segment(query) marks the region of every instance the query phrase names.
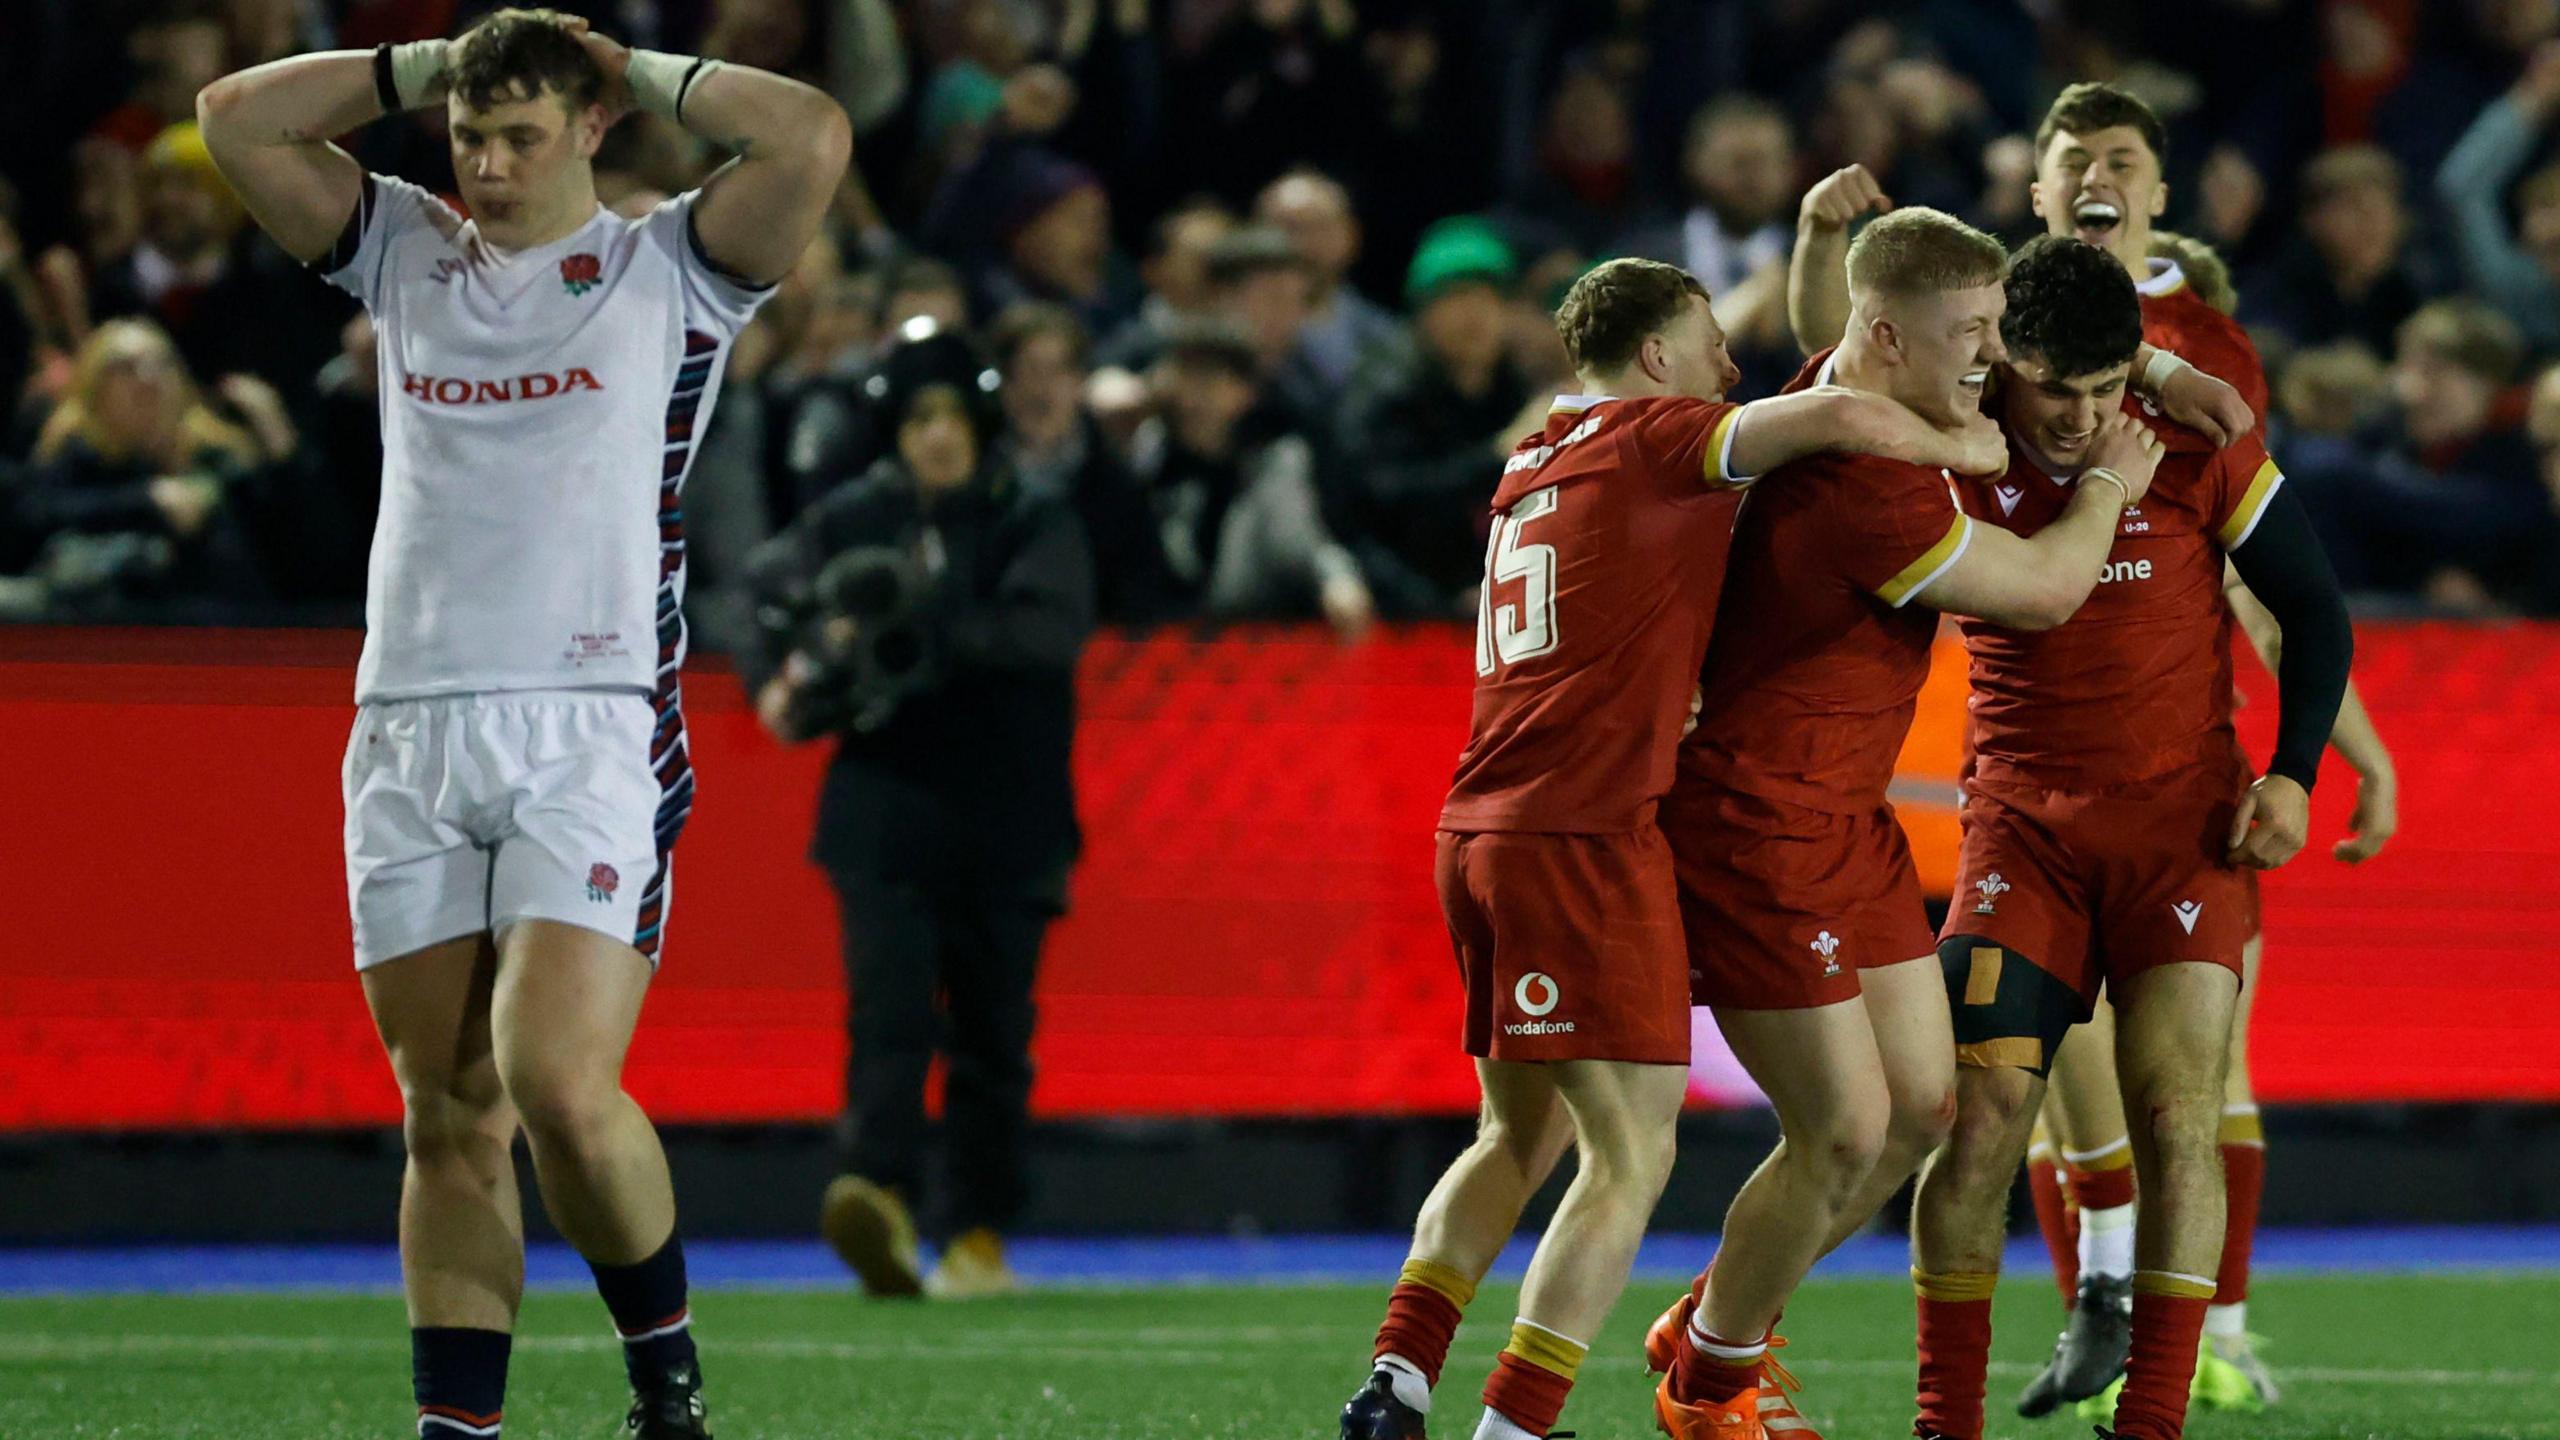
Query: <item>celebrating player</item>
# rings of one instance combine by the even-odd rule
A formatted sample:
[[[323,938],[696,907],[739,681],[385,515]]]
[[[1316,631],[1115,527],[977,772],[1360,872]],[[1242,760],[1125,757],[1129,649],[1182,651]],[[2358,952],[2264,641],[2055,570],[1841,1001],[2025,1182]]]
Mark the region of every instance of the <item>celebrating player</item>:
[[[2065,626],[2032,636],[1973,621],[1961,626],[1972,659],[1974,771],[1965,808],[1957,897],[1939,949],[1959,1043],[1958,1118],[1947,1148],[1921,1180],[1913,1223],[1921,1357],[1919,1434],[1979,1440],[1989,1324],[2009,1184],[2024,1154],[2054,1047],[2105,986],[2118,1005],[2118,1059],[2131,1112],[2134,1165],[2148,1199],[2134,1234],[2130,1366],[2112,1432],[2132,1440],[2174,1440],[2180,1436],[2224,1222],[2224,1184],[2217,1144],[2231,1018],[2256,907],[2247,871],[2284,864],[2307,832],[2308,792],[2345,686],[2353,633],[2307,517],[2254,435],[2223,448],[2162,421],[2169,453],[2138,516],[2129,513],[2108,555],[2098,594]],[[2124,267],[2093,245],[2048,235],[2025,246],[2012,268],[2003,334],[2012,355],[1997,400],[2017,459],[1998,482],[1960,481],[1969,509],[2023,536],[2041,532],[2095,472],[2094,436],[2134,415],[2124,392],[2142,332],[2139,304]],[[2283,627],[2279,739],[2266,773],[2252,781],[2233,734],[2225,555]]]
[[[2135,384],[2155,391],[2169,416],[2224,445],[2263,425],[2267,396],[2262,364],[2244,330],[2210,301],[2173,256],[2159,253],[2153,221],[2166,208],[2165,129],[2144,101],[2112,85],[2067,86],[2039,126],[2030,202],[2052,235],[2078,237],[2110,253],[2137,283],[2145,344],[2134,363]],[[2112,1012],[2101,998],[2090,1022],[2052,1057],[2044,1129],[2028,1169],[2038,1217],[2070,1309],[2051,1361],[2019,1396],[2019,1411],[2032,1416],[2099,1393],[2122,1374],[2130,1342],[2133,1200],[2132,1155],[2115,1068]],[[2263,1138],[2246,1066],[2246,1030],[2263,942],[2253,933],[2246,950],[2222,1134],[2229,1198],[2227,1232],[2196,1383],[2200,1399],[2251,1408],[2275,1399],[2275,1383],[2253,1352],[2245,1326],[2248,1268],[2264,1166]],[[1796,266],[1790,272],[1790,317],[1808,351],[1837,336],[1848,304],[1837,261],[1854,218],[1892,205],[1864,168],[1852,165],[1824,179],[1802,202]],[[2352,836],[2335,851],[2348,864],[2371,858],[2397,825],[2394,764],[2350,685],[2332,742],[2359,777]],[[2241,586],[2231,600],[2261,658],[2273,669],[2279,656],[2274,628]],[[2198,370],[2236,386],[2236,394],[2196,385]]]
[[[1738,379],[1700,282],[1670,265],[1626,258],[1601,265],[1573,286],[1556,319],[1582,393],[1558,398],[1541,432],[1522,441],[1501,475],[1479,617],[1474,718],[1437,837],[1436,878],[1465,985],[1464,1048],[1475,1056],[1484,1100],[1479,1135],[1432,1190],[1375,1344],[1373,1374],[1342,1415],[1345,1440],[1418,1438],[1463,1307],[1568,1144],[1580,1146],[1580,1168],[1535,1253],[1511,1335],[1485,1390],[1478,1440],[1545,1436],[1556,1421],[1589,1341],[1614,1302],[1669,1169],[1690,1051],[1686,971],[1670,856],[1654,823],[1716,610],[1736,510],[1746,478],[1804,455],[1852,448],[1918,466],[1985,469],[2006,462],[1995,426],[1950,405],[1925,418],[1884,396],[1827,386],[1737,407],[1718,398]]]
[[[659,953],[669,894],[669,854],[693,797],[677,680],[685,649],[681,488],[731,340],[813,235],[850,156],[847,117],[817,89],[741,66],[623,47],[547,11],[505,10],[454,39],[288,58],[215,81],[198,98],[203,135],[230,185],[281,246],[366,303],[379,335],[385,463],[353,730],[344,766],[346,852],[357,970],[403,1096],[407,1158],[399,1225],[421,1437],[496,1436],[524,1257],[510,1144],[522,1127],[552,1220],[590,1265],[622,1340],[639,1437],[706,1436],[671,1183],[655,1131],[619,1083],[622,1061]],[[673,120],[736,155],[701,187],[628,221],[597,204],[591,161],[608,126],[633,107]],[[417,186],[364,171],[329,139],[373,119],[432,104],[445,109],[466,219]]]
[[[1774,1104],[1784,1138],[1734,1199],[1713,1265],[1648,1336],[1648,1359],[1666,1374],[1657,1396],[1657,1419],[1674,1437],[1759,1437],[1766,1427],[1804,1436],[1811,1429],[1784,1392],[1793,1381],[1767,1358],[1774,1320],[1812,1263],[1865,1220],[1944,1135],[1953,1104],[1953,1039],[1914,867],[1884,793],[1927,669],[1939,609],[2032,629],[2061,624],[2090,593],[2119,512],[2140,499],[2159,448],[2142,433],[2116,426],[2099,440],[2102,482],[2079,489],[2057,523],[2031,539],[1977,525],[1959,510],[1940,470],[1881,458],[1815,458],[1781,470],[1744,510],[1734,544],[1726,606],[1703,670],[1704,707],[1660,819],[1676,862],[1695,1002],[1711,1006],[1732,1049]],[[1872,223],[1845,256],[1853,307],[1844,338],[1792,383],[1836,383],[1889,396],[1944,424],[1974,414],[2000,347],[2004,253],[1997,241],[1936,210],[1905,209]]]

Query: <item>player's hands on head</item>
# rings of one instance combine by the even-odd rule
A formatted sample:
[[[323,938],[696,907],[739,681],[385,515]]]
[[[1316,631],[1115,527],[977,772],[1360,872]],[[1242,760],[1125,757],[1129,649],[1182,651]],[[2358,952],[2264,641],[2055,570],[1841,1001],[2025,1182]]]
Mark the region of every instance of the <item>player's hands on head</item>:
[[[605,82],[597,100],[604,108],[608,127],[632,112],[636,105],[628,83],[629,48],[592,30],[588,21],[582,17],[566,16],[557,21],[580,40],[603,74]]]
[[[1863,213],[1891,211],[1893,205],[1869,170],[1861,164],[1851,164],[1825,177],[1807,192],[1800,206],[1799,225],[1818,230],[1843,230]]]
[[[2217,448],[2231,444],[2255,429],[2258,420],[2246,401],[2234,387],[2190,365],[2179,370],[2162,386],[2158,399],[2163,413],[2171,420],[2201,433]]]
[[[2128,488],[2127,505],[2139,504],[2147,492],[2165,449],[2156,432],[2121,409],[2104,418],[2092,442],[2087,462],[2090,467],[2108,469],[2122,478]]]
[[[2348,824],[2349,834],[2333,846],[2333,858],[2350,865],[2357,865],[2377,856],[2396,832],[2398,819],[2395,775],[2359,775],[2356,802]]]
[[[2309,831],[2308,794],[2298,782],[2281,775],[2266,775],[2257,780],[2243,797],[2234,818],[2228,839],[2228,860],[2245,868],[2272,869],[2282,866],[2302,849]]]

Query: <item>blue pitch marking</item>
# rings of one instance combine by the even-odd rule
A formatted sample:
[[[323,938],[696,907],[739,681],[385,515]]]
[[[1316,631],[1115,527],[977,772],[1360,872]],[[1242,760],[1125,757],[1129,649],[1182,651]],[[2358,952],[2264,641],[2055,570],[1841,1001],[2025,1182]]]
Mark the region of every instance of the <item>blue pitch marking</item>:
[[[261,1246],[0,1249],[0,1295],[293,1291],[393,1291],[399,1281],[394,1247],[366,1245]],[[1015,1266],[1034,1284],[1127,1285],[1198,1283],[1385,1283],[1404,1259],[1407,1239],[1399,1234],[1275,1237],[1024,1238],[1010,1248]],[[2533,1227],[2390,1227],[2261,1231],[2254,1256],[2259,1271],[2560,1270],[2560,1226]],[[704,1288],[831,1288],[849,1283],[844,1269],[815,1241],[703,1241],[686,1245],[692,1279]],[[1866,1236],[1853,1240],[1821,1265],[1821,1277],[1898,1276],[1907,1272],[1907,1248],[1897,1236]],[[1710,1235],[1649,1236],[1636,1260],[1636,1273],[1647,1280],[1687,1278],[1703,1262],[1714,1241]],[[542,1243],[528,1252],[527,1280],[535,1288],[584,1289],[590,1282],[584,1265],[562,1245]],[[2004,1267],[2018,1277],[2044,1275],[2041,1243],[2031,1237],[2012,1242]],[[1517,1279],[1532,1248],[1524,1239],[1508,1248],[1494,1269],[1496,1279]]]

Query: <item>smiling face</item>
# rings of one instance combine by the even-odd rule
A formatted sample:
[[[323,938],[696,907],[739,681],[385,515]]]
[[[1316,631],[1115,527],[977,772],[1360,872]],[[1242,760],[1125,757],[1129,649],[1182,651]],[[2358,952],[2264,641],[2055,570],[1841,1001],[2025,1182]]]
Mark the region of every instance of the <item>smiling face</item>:
[[[2016,354],[2006,362],[2000,399],[2001,421],[2010,435],[2056,466],[2068,470],[2082,466],[2101,421],[2121,408],[2131,369],[2129,362],[2083,376],[2057,376],[2041,355]]]
[[[2058,129],[2043,147],[2030,196],[2035,213],[2044,219],[2049,234],[2075,237],[2108,250],[2135,276],[2146,272],[2152,223],[2165,209],[2167,191],[2158,158],[2135,126],[2117,125],[2082,133]]]
[[[472,109],[456,94],[447,101],[453,164],[458,186],[482,236],[500,247],[519,249],[556,239],[583,224],[595,205],[592,159],[605,128],[603,107],[591,105],[574,114],[558,93],[546,90],[528,97],[519,89],[516,98],[500,100],[484,109]]]
[[[1895,363],[1891,385],[1893,398],[1935,423],[1952,425],[1979,411],[1991,369],[2006,358],[1998,324],[2007,302],[2001,284],[1985,285],[1889,299],[1874,323],[1891,328],[1888,349]]]

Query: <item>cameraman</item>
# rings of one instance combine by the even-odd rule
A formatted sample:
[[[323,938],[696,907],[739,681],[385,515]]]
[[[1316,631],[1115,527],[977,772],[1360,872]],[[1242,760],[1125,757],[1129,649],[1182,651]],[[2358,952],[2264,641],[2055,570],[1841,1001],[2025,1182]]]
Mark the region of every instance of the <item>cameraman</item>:
[[[828,1188],[821,1229],[871,1293],[967,1295],[1013,1288],[1000,1237],[1026,1200],[1023,1163],[1036,964],[1046,929],[1063,909],[1068,872],[1080,846],[1069,773],[1075,660],[1092,622],[1094,580],[1086,539],[1064,503],[1025,494],[994,454],[1001,419],[993,374],[966,341],[918,321],[864,386],[889,454],[815,503],[753,558],[760,652],[750,663],[761,723],[786,742],[834,733],[838,747],[822,789],[813,853],[838,892],[849,990],[848,1171]],[[947,1058],[945,1166],[952,1236],[930,1281],[920,1274],[912,1210],[925,1166],[925,1078],[937,1044]]]

